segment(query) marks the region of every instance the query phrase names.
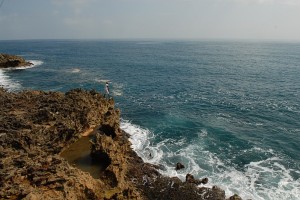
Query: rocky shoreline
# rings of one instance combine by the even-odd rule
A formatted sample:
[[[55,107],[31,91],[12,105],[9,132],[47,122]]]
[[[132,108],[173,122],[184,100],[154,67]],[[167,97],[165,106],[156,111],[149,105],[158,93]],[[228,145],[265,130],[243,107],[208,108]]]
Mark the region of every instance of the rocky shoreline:
[[[0,88],[0,199],[113,199],[170,199],[174,200],[195,199],[225,200],[225,192],[217,187],[209,188],[202,186],[208,179],[198,180],[194,179],[192,175],[187,175],[187,179],[184,183],[178,177],[164,177],[159,172],[159,166],[146,163],[134,152],[128,139],[129,135],[120,129],[120,111],[114,108],[114,100],[106,98],[101,94],[93,90],[87,91],[80,89],[74,89],[65,93],[58,92],[28,91],[13,93]],[[89,173],[84,172],[69,164],[60,154],[67,147],[92,130],[96,133],[91,141],[91,157],[96,162],[101,162],[104,168],[99,179],[94,179]],[[236,194],[228,199],[241,199]]]
[[[33,63],[29,62],[28,62],[23,58],[19,56],[6,54],[1,54],[0,52],[0,69],[2,68],[6,68],[23,67],[27,67],[33,65]]]

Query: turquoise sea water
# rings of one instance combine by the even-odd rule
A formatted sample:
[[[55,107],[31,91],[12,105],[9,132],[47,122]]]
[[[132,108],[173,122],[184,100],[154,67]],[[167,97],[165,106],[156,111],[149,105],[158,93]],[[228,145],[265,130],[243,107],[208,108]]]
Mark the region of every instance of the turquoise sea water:
[[[31,89],[58,91],[66,91],[72,88],[94,89],[104,92],[105,81],[110,80],[111,93],[122,113],[122,128],[131,134],[132,146],[145,161],[164,165],[165,169],[161,171],[164,175],[177,176],[183,180],[188,172],[198,178],[209,177],[209,186],[218,185],[226,191],[227,196],[237,193],[245,199],[295,200],[300,198],[300,50],[300,43],[245,42],[239,41],[105,41],[79,40],[34,40],[32,41],[0,41],[0,52],[20,55],[36,64],[31,68],[11,70],[0,70],[0,84],[12,91]],[[177,162],[181,162],[187,167],[181,171],[175,171],[174,167]]]

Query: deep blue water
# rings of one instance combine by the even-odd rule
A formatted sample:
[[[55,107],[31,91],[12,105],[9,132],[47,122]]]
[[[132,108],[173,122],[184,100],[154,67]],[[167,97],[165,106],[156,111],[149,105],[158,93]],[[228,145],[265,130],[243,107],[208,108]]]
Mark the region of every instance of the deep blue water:
[[[245,199],[300,199],[300,51],[300,43],[287,43],[228,41],[143,41],[43,40],[31,41],[0,41],[0,52],[20,55],[36,63],[34,68],[0,71],[0,84],[12,91],[31,89],[58,91],[67,91],[72,88],[94,89],[104,92],[104,82],[110,80],[110,88],[117,107],[121,109],[122,117],[122,128],[131,134],[133,147],[145,161],[167,166],[161,173],[171,176],[177,176],[184,180],[185,174],[191,173],[198,178],[209,177],[209,186],[218,185],[225,190],[228,196],[237,193]],[[174,165],[180,161],[187,167],[183,170],[175,172]]]

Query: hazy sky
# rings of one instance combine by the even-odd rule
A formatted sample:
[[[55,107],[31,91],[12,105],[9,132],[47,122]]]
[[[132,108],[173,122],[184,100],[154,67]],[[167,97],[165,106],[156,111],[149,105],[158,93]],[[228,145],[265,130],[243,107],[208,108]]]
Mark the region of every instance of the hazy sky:
[[[300,0],[4,0],[0,10],[0,40],[15,39],[138,39],[142,38],[165,39],[221,39],[296,40],[300,41]]]

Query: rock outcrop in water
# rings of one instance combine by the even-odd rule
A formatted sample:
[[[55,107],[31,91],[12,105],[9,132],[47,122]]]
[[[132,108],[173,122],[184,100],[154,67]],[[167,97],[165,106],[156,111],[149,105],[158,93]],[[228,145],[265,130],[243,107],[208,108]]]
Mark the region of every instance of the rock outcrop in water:
[[[19,56],[6,54],[0,54],[0,69],[3,68],[9,68],[20,67],[24,67],[33,65],[32,63],[25,61],[25,59]]]
[[[86,91],[79,89],[72,90],[64,94],[59,92],[27,91],[16,93],[10,93],[1,88],[0,90],[0,199],[124,199],[205,199],[218,200],[225,199],[225,192],[217,187],[210,188],[199,187],[193,182],[182,182],[179,178],[162,176],[158,171],[158,166],[146,163],[131,149],[127,134],[120,129],[120,111],[114,108],[114,103],[113,99],[107,99],[95,91]],[[71,165],[64,159],[59,154],[86,132],[94,127],[99,127],[91,144],[91,157],[104,166],[100,179],[94,179],[87,173],[82,171]]]

